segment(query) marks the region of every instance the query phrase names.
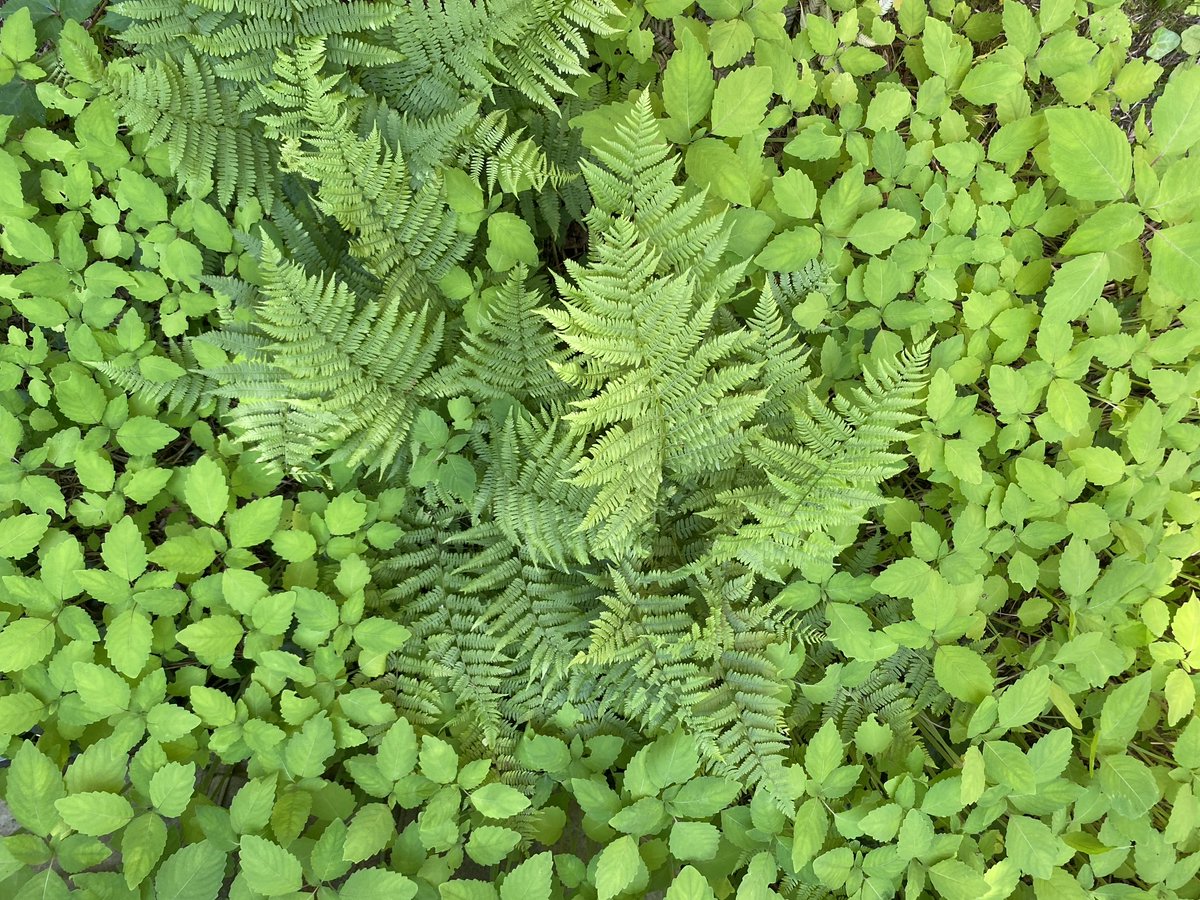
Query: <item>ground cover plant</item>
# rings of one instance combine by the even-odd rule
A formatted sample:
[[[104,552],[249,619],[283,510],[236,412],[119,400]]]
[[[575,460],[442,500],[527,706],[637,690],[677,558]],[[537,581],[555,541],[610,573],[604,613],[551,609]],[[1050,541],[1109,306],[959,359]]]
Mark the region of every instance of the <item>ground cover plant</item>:
[[[1200,76],[1188,3],[688,0],[122,0],[113,4],[7,2],[0,15],[0,543],[0,897],[183,900],[270,897],[421,900],[941,898],[1200,898],[1200,566]]]

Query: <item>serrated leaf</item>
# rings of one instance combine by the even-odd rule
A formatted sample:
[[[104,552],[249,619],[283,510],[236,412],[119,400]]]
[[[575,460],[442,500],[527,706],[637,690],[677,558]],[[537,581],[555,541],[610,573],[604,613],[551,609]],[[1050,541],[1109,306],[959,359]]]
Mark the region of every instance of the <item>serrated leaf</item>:
[[[549,900],[552,888],[553,855],[549,852],[543,852],[532,857],[519,865],[506,875],[500,889],[500,900]],[[627,837],[621,840],[632,840]]]
[[[426,735],[422,737],[419,755],[421,774],[439,784],[451,784],[457,776],[459,763],[458,754],[450,744],[432,736]]]
[[[683,821],[675,823],[671,829],[669,843],[672,854],[676,859],[703,861],[712,859],[716,856],[721,836],[718,828],[709,823]]]
[[[226,510],[229,499],[229,489],[225,475],[218,463],[209,456],[202,456],[188,469],[183,491],[184,499],[195,516],[207,525],[217,525]]]
[[[1062,864],[1074,854],[1042,821],[1027,816],[1017,815],[1010,817],[1005,837],[1005,844],[1009,858],[1019,870],[1036,878],[1049,879],[1055,867]]]
[[[153,813],[144,813],[129,823],[122,834],[120,847],[122,867],[125,883],[132,890],[144,881],[161,859],[167,840],[167,827],[159,816]]]
[[[669,58],[663,77],[663,102],[666,113],[690,129],[707,116],[711,108],[715,85],[712,70],[705,52],[690,31],[682,31],[679,35],[679,44]]]
[[[154,880],[155,900],[216,900],[224,879],[226,863],[226,854],[208,841],[204,840],[184,847],[167,859],[159,869]]]
[[[975,65],[963,80],[958,91],[970,102],[979,105],[999,103],[1015,90],[1019,89],[1023,82],[1024,76],[1020,68],[1005,62],[990,60]]]
[[[109,659],[116,670],[128,678],[135,678],[143,671],[150,659],[153,639],[153,628],[148,617],[138,609],[130,608],[117,615],[110,624],[105,634],[105,646]]]
[[[695,740],[681,728],[671,734],[658,738],[647,750],[644,758],[646,775],[655,786],[660,790],[674,784],[685,782],[696,774],[700,762]]]
[[[1075,199],[1097,201],[1122,199],[1129,190],[1132,174],[1132,158],[1128,136],[1106,116],[1088,109],[1054,107],[1045,111],[1049,131],[1049,160],[1054,175],[1066,191]]]
[[[249,887],[260,894],[270,897],[291,893],[299,890],[303,883],[301,864],[295,856],[275,843],[254,835],[243,835],[240,840],[239,859],[241,873]]]
[[[1060,558],[1060,584],[1064,592],[1071,597],[1082,597],[1095,582],[1100,570],[1098,558],[1085,541],[1077,536],[1072,538]]]
[[[676,816],[698,819],[708,818],[733,804],[741,790],[740,785],[734,781],[714,776],[702,776],[686,782],[668,803],[669,811]]]
[[[58,766],[29,741],[24,741],[14,756],[8,769],[6,789],[4,799],[13,818],[32,833],[41,836],[48,836],[61,819],[54,803],[65,795],[62,774]]]
[[[0,630],[0,672],[12,672],[21,671],[42,661],[54,649],[56,638],[54,623],[49,620],[31,617],[23,617],[11,622]]]
[[[252,834],[263,830],[268,824],[275,801],[276,793],[276,777],[258,777],[249,781],[240,788],[229,805],[230,825],[236,834]]]
[[[1108,279],[1110,268],[1108,257],[1102,253],[1092,253],[1071,260],[1060,266],[1045,297],[1045,316],[1049,319],[1066,322],[1081,318],[1087,314],[1100,297]]]
[[[0,532],[0,558],[15,560],[22,559],[35,549],[49,526],[50,516],[43,514],[19,514],[5,517]]]
[[[76,690],[91,715],[98,718],[103,718],[128,709],[131,697],[130,685],[117,673],[106,667],[90,663],[76,663],[73,667]]]
[[[800,805],[795,818],[791,856],[793,867],[798,871],[813,860],[820,852],[828,833],[830,821],[823,802],[816,798],[810,798]]]
[[[767,104],[773,94],[771,69],[761,66],[749,66],[732,71],[717,85],[713,96],[711,121],[713,133],[724,137],[741,137],[759,126],[764,118]]]
[[[473,829],[465,847],[467,855],[479,865],[490,866],[498,864],[521,842],[521,836],[517,831],[499,826],[483,825]]]
[[[241,624],[231,616],[223,614],[209,617],[194,623],[179,631],[177,635],[179,642],[192,651],[201,663],[218,667],[228,666],[232,662],[233,655],[244,634]]]
[[[255,500],[229,513],[226,519],[226,527],[231,546],[246,548],[257,546],[272,537],[278,526],[282,511],[283,499],[280,495]]]
[[[1119,815],[1134,819],[1143,818],[1161,797],[1161,792],[1152,772],[1144,763],[1127,755],[1105,757],[1100,767],[1099,782],[1101,789]]]
[[[939,896],[947,900],[978,900],[989,893],[991,887],[982,874],[956,859],[948,859],[940,862],[931,867],[929,871],[931,881]]]
[[[683,867],[672,881],[665,895],[665,900],[715,900],[715,894],[711,886],[701,873],[691,865]]]
[[[342,885],[338,894],[341,900],[403,900],[410,900],[416,895],[418,888],[417,884],[400,873],[378,868],[356,870]]]
[[[994,678],[986,661],[975,651],[967,647],[946,645],[938,648],[934,659],[934,673],[938,682],[946,692],[957,699],[977,705],[994,690]]]
[[[334,753],[336,746],[332,726],[328,718],[323,714],[306,720],[300,732],[292,735],[287,744],[284,755],[287,770],[292,777],[297,779],[321,776],[325,770],[328,758]]]
[[[108,570],[129,582],[136,580],[145,570],[147,565],[147,556],[140,529],[130,517],[125,516],[111,528],[105,536],[101,550],[101,556]]]
[[[1152,119],[1155,143],[1160,154],[1167,155],[1177,155],[1185,152],[1200,141],[1200,70],[1194,66],[1182,65],[1176,68],[1152,110]]]
[[[847,235],[849,242],[865,253],[877,255],[887,251],[907,235],[917,223],[909,214],[895,209],[883,208],[868,212],[856,221]]]
[[[100,836],[111,834],[126,825],[133,817],[133,808],[127,799],[120,795],[98,791],[91,791],[72,794],[55,801],[55,807],[68,826],[82,834]]]
[[[1138,722],[1149,704],[1151,681],[1151,672],[1145,672],[1121,684],[1108,693],[1102,706],[1098,733],[1098,747],[1101,753],[1114,753],[1122,751],[1133,739],[1137,732]]]
[[[627,834],[609,843],[601,852],[596,863],[596,888],[599,900],[611,900],[631,885],[638,872],[641,862],[636,840]]]
[[[498,782],[493,782],[477,789],[470,794],[470,802],[481,813],[489,818],[496,819],[508,818],[528,808],[530,804],[529,798],[516,789]]]
[[[176,762],[169,762],[154,773],[150,780],[150,799],[156,810],[163,816],[169,818],[179,817],[187,807],[193,795],[196,779],[196,767],[194,763],[183,764]]]
[[[362,806],[351,821],[344,841],[343,858],[353,863],[360,863],[379,853],[388,846],[395,837],[395,821],[391,810],[387,805],[380,803],[370,803]]]
[[[1025,725],[1037,718],[1043,711],[1049,702],[1049,669],[1043,666],[1021,676],[1017,681],[1007,687],[999,697],[998,716],[998,723],[1002,728],[1010,729]]]
[[[179,435],[176,430],[165,424],[147,416],[135,416],[130,418],[117,430],[116,437],[117,443],[131,456],[152,455],[172,442]]]
[[[1200,299],[1200,222],[1179,225],[1158,231],[1149,242],[1152,258],[1152,279],[1186,300]]]

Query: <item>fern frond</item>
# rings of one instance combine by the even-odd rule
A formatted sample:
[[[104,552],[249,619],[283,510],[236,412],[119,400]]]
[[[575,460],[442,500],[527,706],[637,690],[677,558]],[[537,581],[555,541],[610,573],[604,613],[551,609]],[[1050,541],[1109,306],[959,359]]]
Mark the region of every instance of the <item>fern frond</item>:
[[[502,110],[495,110],[486,115],[464,131],[462,138],[463,149],[459,158],[461,164],[475,178],[482,181],[490,194],[499,186],[505,193],[516,194],[532,189],[541,192],[548,184],[557,190],[575,178],[574,173],[566,172],[547,159],[541,148],[531,138],[522,138],[522,129],[509,131],[506,113]]]
[[[605,36],[616,30],[606,21],[620,13],[617,6],[609,0],[509,0],[500,3],[493,0],[490,6],[493,17],[502,20],[493,52],[504,81],[530,99],[547,107],[553,107],[556,94],[573,94],[566,78],[584,73],[582,62],[589,55],[584,32]]]
[[[420,188],[414,188],[402,155],[387,145],[376,128],[365,140],[358,138],[349,112],[328,79],[318,75],[324,47],[320,41],[312,41],[293,57],[280,57],[275,65],[276,80],[266,90],[277,106],[291,110],[263,120],[274,131],[290,139],[283,155],[287,167],[316,184],[315,205],[339,223],[352,237],[351,251],[393,296],[409,288],[417,293],[409,299],[411,309],[429,298],[428,283],[439,279],[469,248],[469,238],[456,228],[456,215],[447,207],[439,176],[433,175]]]
[[[396,299],[371,300],[360,308],[356,296],[334,277],[325,282],[286,260],[272,243],[264,242],[261,263],[262,285],[256,327],[272,342],[259,350],[260,362],[250,359],[232,371],[221,392],[242,399],[235,418],[270,460],[282,461],[281,448],[289,446],[291,433],[321,435],[315,450],[330,452],[325,462],[356,466],[370,459],[371,468],[382,471],[402,452],[419,384],[432,367],[441,338],[442,319],[429,323],[427,312],[404,312]],[[312,445],[307,440],[300,443],[301,459],[311,456]]]
[[[715,271],[729,238],[723,214],[708,215],[704,210],[706,198],[703,193],[687,193],[685,187],[674,183],[680,160],[672,155],[652,112],[647,94],[643,94],[627,117],[616,125],[615,138],[594,151],[601,166],[586,160],[580,166],[593,199],[593,207],[586,219],[591,230],[602,234],[629,220],[635,224],[637,237],[659,254],[660,270],[692,274],[710,294],[724,298],[740,278],[744,265],[727,266],[723,271]]]
[[[168,341],[165,348],[167,358],[183,370],[183,374],[168,381],[152,380],[146,378],[135,365],[119,365],[110,361],[88,363],[93,368],[123,390],[153,404],[162,404],[166,412],[175,415],[202,415],[211,396],[205,376],[188,340],[177,342]]]
[[[494,456],[488,472],[486,489],[492,497],[492,512],[498,525],[532,562],[568,571],[571,562],[585,566],[590,560],[586,539],[579,526],[590,500],[589,493],[570,480],[570,472],[583,454],[583,443],[552,419],[540,419],[515,411],[498,428]]]
[[[855,388],[850,397],[835,398],[832,411],[810,393],[806,406],[794,409],[795,442],[757,435],[746,455],[754,473],[751,482],[722,493],[715,508],[704,514],[719,522],[744,523],[717,537],[713,547],[713,561],[738,560],[765,578],[779,579],[797,567],[818,582],[831,571],[833,557],[841,548],[835,536],[839,527],[859,522],[863,513],[884,500],[876,485],[899,470],[904,458],[889,448],[905,436],[899,427],[915,418],[908,410],[915,404],[928,354],[928,343],[895,361],[880,363],[877,373],[864,375],[866,387]]]
[[[743,330],[709,338],[707,333],[715,308],[713,302],[698,303],[694,281],[689,275],[657,276],[660,257],[648,245],[638,242],[634,224],[619,220],[608,234],[600,235],[594,257],[587,267],[568,262],[567,269],[575,284],[559,280],[565,309],[544,311],[564,341],[577,355],[558,371],[574,386],[594,391],[594,396],[573,403],[578,409],[567,417],[575,433],[596,436],[587,456],[578,466],[577,484],[598,490],[582,527],[596,527],[599,546],[614,548],[636,544],[651,522],[666,475],[686,481],[721,469],[735,460],[745,439],[744,428],[763,399],[760,392],[739,390],[755,375],[756,365],[734,361],[753,338]]]
[[[180,63],[172,59],[120,59],[108,65],[104,90],[121,118],[133,133],[147,136],[150,146],[165,145],[180,187],[193,197],[204,198],[215,188],[217,199],[223,207],[236,198],[242,203],[256,198],[269,211],[274,201],[279,163],[272,143],[261,139],[251,114],[239,110],[237,91],[216,76],[206,61],[187,52]]]

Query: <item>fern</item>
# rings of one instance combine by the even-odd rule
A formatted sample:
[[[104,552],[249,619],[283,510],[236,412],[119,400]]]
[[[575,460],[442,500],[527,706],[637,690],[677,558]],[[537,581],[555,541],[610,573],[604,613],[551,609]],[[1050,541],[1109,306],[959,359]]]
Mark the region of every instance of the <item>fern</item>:
[[[578,465],[577,483],[599,491],[583,522],[583,528],[597,527],[597,545],[611,550],[638,542],[651,523],[666,475],[686,480],[733,463],[745,438],[744,428],[763,399],[761,393],[738,390],[755,375],[756,366],[732,359],[748,346],[751,336],[745,331],[708,336],[715,300],[698,301],[694,282],[688,275],[656,276],[661,258],[645,244],[638,243],[633,223],[618,223],[601,241],[589,266],[567,263],[575,283],[560,282],[565,309],[545,312],[575,356],[559,370],[571,385],[593,393],[567,417],[576,433],[595,436],[587,458]]]
[[[765,578],[780,579],[797,568],[807,577],[819,581],[831,573],[833,557],[844,544],[838,537],[840,526],[857,524],[864,512],[884,501],[876,484],[899,470],[904,457],[888,449],[905,435],[899,428],[916,417],[908,411],[914,404],[928,356],[928,342],[895,364],[883,362],[876,373],[866,372],[866,387],[856,387],[849,397],[837,397],[831,411],[810,392],[805,406],[795,408],[795,442],[758,434],[747,452],[750,480],[721,494],[709,515],[714,521],[744,523],[728,529],[714,541],[713,557],[715,561],[738,560]]]
[[[670,154],[650,108],[648,95],[642,95],[627,118],[616,125],[614,139],[595,151],[598,163],[587,160],[580,164],[594,204],[586,220],[592,233],[601,235],[632,221],[637,238],[657,254],[658,271],[672,271],[693,276],[705,292],[725,296],[741,276],[741,266],[729,266],[717,273],[716,269],[729,238],[722,214],[706,214],[704,194],[688,192],[674,181],[680,161]]]
[[[543,404],[564,398],[567,389],[552,368],[565,360],[566,352],[560,349],[538,310],[545,304],[544,284],[536,280],[530,282],[525,266],[516,266],[501,285],[485,293],[487,305],[478,328],[467,328],[455,360],[441,371],[428,389],[429,394],[446,397],[466,393],[481,401],[506,400],[536,409]]]
[[[540,147],[529,138],[522,139],[520,130],[509,132],[505,112],[496,109],[465,130],[463,138],[465,149],[459,160],[471,175],[485,184],[489,192],[494,192],[499,185],[506,193],[517,194],[532,189],[541,192],[548,184],[557,189],[571,181],[574,176],[547,160]]]
[[[239,109],[237,90],[217,77],[206,59],[185,52],[179,61],[170,58],[145,61],[124,58],[109,65],[103,89],[133,133],[146,135],[151,146],[165,145],[181,189],[196,197],[206,197],[213,189],[220,204],[258,199],[266,210],[273,206],[279,162],[272,143],[262,141],[252,114]]]
[[[185,340],[179,343],[168,342],[166,346],[166,357],[180,369],[182,374],[169,380],[149,380],[135,365],[123,365],[107,361],[90,364],[94,369],[106,377],[116,386],[152,404],[161,404],[168,413],[180,416],[201,414],[211,406],[207,383],[190,342]]]
[[[215,62],[214,70],[221,78],[253,85],[268,76],[277,53],[296,46],[304,39],[316,36],[327,37],[331,61],[340,66],[379,66],[393,63],[402,58],[398,50],[376,40],[401,12],[394,4],[356,1],[332,4],[326,0],[291,0],[285,4],[262,0],[190,0],[186,3],[157,0],[125,0],[114,7],[115,12],[132,21],[120,36],[143,53],[178,58],[188,51],[196,51]]]
[[[262,285],[255,326],[264,337],[243,362],[225,371],[209,373],[224,383],[214,392],[240,401],[231,414],[231,426],[256,447],[263,458],[292,470],[314,466],[318,454],[329,452],[324,462],[356,466],[370,459],[370,469],[385,470],[402,450],[419,383],[431,369],[441,339],[442,319],[430,321],[427,311],[402,311],[399,299],[371,301],[360,307],[354,294],[335,278],[325,281],[284,260],[275,245],[265,242],[261,262]]]
[[[590,493],[572,482],[568,476],[583,454],[583,443],[561,426],[561,419],[547,417],[544,421],[514,411],[499,428],[485,487],[492,499],[492,509],[497,523],[514,544],[521,547],[533,562],[569,571],[571,564],[586,565],[590,560],[586,539],[578,527],[590,500]]]

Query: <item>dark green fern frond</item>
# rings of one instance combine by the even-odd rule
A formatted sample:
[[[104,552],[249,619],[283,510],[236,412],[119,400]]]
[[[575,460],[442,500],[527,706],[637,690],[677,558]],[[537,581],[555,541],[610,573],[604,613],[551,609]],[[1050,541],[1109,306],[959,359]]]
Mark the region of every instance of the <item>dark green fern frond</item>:
[[[256,327],[272,342],[260,350],[261,361],[246,360],[221,389],[227,396],[243,398],[234,419],[243,423],[250,416],[260,429],[254,433],[262,449],[272,448],[270,457],[279,461],[278,447],[289,444],[287,431],[269,437],[262,431],[282,415],[303,434],[320,434],[319,450],[330,452],[324,462],[356,466],[369,460],[371,469],[383,471],[403,449],[419,385],[433,365],[441,337],[441,318],[429,323],[426,311],[404,311],[395,299],[372,300],[360,305],[355,295],[335,278],[325,281],[284,260],[276,247],[266,242],[261,263],[262,284]]]
[[[583,442],[552,418],[538,418],[515,411],[498,427],[492,464],[488,471],[486,489],[492,498],[491,508],[497,523],[514,544],[521,547],[531,561],[567,571],[572,563],[584,565],[590,561],[586,537],[578,526],[590,502],[590,494],[570,480],[570,473],[583,455]]]
[[[517,120],[552,168],[562,175],[539,191],[522,193],[518,198],[522,213],[528,221],[542,220],[546,222],[552,239],[559,243],[565,241],[565,227],[570,222],[583,222],[591,204],[591,196],[579,170],[586,154],[580,129],[570,126],[575,117],[596,106],[590,97],[563,97],[553,111],[538,107],[522,108],[516,93],[497,91],[497,102],[516,111]]]
[[[493,51],[504,82],[530,99],[547,107],[553,107],[556,95],[572,93],[566,78],[584,73],[582,63],[589,54],[584,32],[605,36],[615,31],[608,20],[621,13],[610,0],[494,0],[490,5],[491,16],[502,21]]]
[[[487,95],[495,77],[488,68],[495,24],[486,5],[465,0],[405,0],[395,5],[401,11],[391,35],[393,44],[403,57],[398,62],[365,73],[362,82],[365,90],[383,97],[391,107],[418,118],[451,114],[466,103]]]
[[[465,103],[444,114],[423,117],[397,111],[375,95],[369,95],[359,116],[358,129],[359,137],[366,140],[375,129],[390,147],[397,149],[409,167],[414,183],[420,185],[449,160],[453,159],[476,125],[479,115],[479,102]]]
[[[141,53],[179,57],[189,49],[215,61],[214,70],[221,79],[252,85],[269,76],[276,55],[315,35],[327,38],[329,61],[338,68],[391,65],[403,57],[397,50],[378,40],[401,12],[395,4],[358,1],[331,3],[324,0],[291,0],[283,4],[266,0],[174,0],[123,0],[113,10],[133,23],[121,33],[122,40],[137,47]]]
[[[751,482],[725,492],[708,515],[718,522],[743,523],[715,538],[713,561],[738,560],[764,577],[778,580],[796,568],[818,582],[831,572],[833,556],[846,544],[845,528],[859,522],[864,512],[884,500],[877,483],[899,470],[904,458],[889,448],[906,436],[900,427],[915,418],[909,410],[922,383],[928,352],[928,343],[895,361],[881,364],[878,373],[865,375],[866,387],[855,389],[849,398],[835,398],[832,411],[810,394],[806,407],[795,408],[794,442],[758,435],[746,452],[754,476]]]
[[[365,140],[359,139],[344,100],[332,91],[332,82],[318,74],[322,52],[321,42],[314,40],[293,57],[280,57],[275,64],[276,80],[265,90],[279,108],[291,110],[263,119],[272,130],[288,138],[283,156],[288,168],[316,184],[315,205],[335,220],[352,236],[351,251],[364,267],[384,283],[384,290],[397,297],[407,290],[411,309],[430,299],[429,283],[440,278],[469,249],[470,239],[456,228],[456,215],[448,208],[439,176],[434,175],[418,188],[413,186],[404,158],[384,141],[376,128]]]
[[[289,175],[281,179],[279,200],[272,211],[271,223],[279,233],[281,246],[289,260],[302,266],[311,275],[333,273],[359,296],[378,296],[383,286],[349,252],[350,243],[345,233],[336,223],[321,214],[297,179]],[[250,241],[249,248],[253,253],[261,252],[261,248]]]

